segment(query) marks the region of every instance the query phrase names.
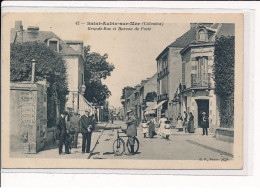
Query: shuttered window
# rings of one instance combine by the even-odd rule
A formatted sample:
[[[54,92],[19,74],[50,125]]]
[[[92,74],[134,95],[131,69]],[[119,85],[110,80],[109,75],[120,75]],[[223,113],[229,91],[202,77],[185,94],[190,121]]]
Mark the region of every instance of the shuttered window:
[[[182,61],[182,85],[185,85],[185,61]]]

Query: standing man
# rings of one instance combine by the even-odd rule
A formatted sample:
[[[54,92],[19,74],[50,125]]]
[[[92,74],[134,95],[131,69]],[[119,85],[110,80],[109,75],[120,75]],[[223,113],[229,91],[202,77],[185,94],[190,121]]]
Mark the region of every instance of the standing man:
[[[81,125],[82,139],[82,153],[90,153],[91,137],[94,126],[94,121],[93,117],[89,116],[90,112],[91,111],[85,110],[85,114],[81,117],[80,121]],[[87,141],[87,146],[86,144]]]
[[[137,136],[137,121],[134,115],[133,110],[129,110],[128,113],[128,120],[126,122],[127,128],[126,135],[128,136],[128,140],[130,145],[131,151],[131,152],[133,155],[135,151],[134,148],[134,137]]]
[[[70,131],[74,141],[73,140],[74,144],[75,145],[71,145],[75,148],[77,148],[78,139],[78,135],[80,128],[80,117],[76,114],[78,113],[74,113],[70,119]]]
[[[69,133],[67,129],[66,128],[65,114],[63,113],[61,113],[61,116],[58,123],[57,128],[59,132],[59,154],[63,154],[62,152],[63,144],[65,144],[65,153],[68,154],[69,154],[69,148],[68,143]]]
[[[207,115],[204,111],[202,114],[203,115],[202,118],[201,123],[203,130],[203,137],[204,135],[208,135],[209,120]]]
[[[187,127],[188,123],[188,115],[186,111],[184,111],[184,119],[183,126],[186,134],[187,132],[187,131],[188,125]]]

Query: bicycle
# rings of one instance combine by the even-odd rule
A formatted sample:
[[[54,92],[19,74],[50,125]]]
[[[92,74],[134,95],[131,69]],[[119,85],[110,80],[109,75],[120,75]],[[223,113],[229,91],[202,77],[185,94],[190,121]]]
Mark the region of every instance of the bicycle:
[[[129,137],[125,135],[126,136],[122,136],[118,135],[121,133],[125,133],[125,131],[121,129],[123,131],[121,132],[120,133],[118,129],[117,132],[117,139],[114,141],[113,146],[113,151],[116,156],[118,156],[122,155],[125,151],[125,141],[120,137]],[[139,148],[139,141],[136,137],[132,137],[134,138],[134,145],[135,149],[133,154],[136,154],[138,152]],[[129,153],[131,152],[131,149],[128,138],[127,141],[126,145]]]

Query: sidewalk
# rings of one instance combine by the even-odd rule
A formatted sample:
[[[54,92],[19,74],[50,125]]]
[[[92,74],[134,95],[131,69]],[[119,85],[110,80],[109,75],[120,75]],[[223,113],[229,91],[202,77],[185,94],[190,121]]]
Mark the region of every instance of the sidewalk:
[[[198,146],[215,152],[231,157],[233,157],[233,143],[230,143],[218,140],[215,138],[215,134],[213,133],[208,133],[208,136],[204,135],[203,137],[202,135],[203,133],[202,128],[197,128],[195,131],[195,133],[186,133],[183,131],[178,131],[178,129],[170,129],[172,134],[171,136],[185,136],[186,138],[186,142],[187,142],[196,146]]]
[[[63,158],[77,159],[81,158],[82,159],[88,159],[90,155],[90,153],[81,154],[82,144],[82,136],[83,135],[79,134],[78,139],[78,148],[72,148],[71,153],[72,154],[59,155],[58,150],[58,140],[55,144],[48,147],[41,151],[40,151],[36,154],[23,154],[19,152],[11,153],[10,152],[10,157],[21,158],[60,158],[65,159]],[[91,145],[90,150],[91,152],[94,148],[99,137],[103,130],[102,127],[102,125],[100,125],[92,134],[91,141]],[[65,148],[63,145],[63,152],[65,152]]]

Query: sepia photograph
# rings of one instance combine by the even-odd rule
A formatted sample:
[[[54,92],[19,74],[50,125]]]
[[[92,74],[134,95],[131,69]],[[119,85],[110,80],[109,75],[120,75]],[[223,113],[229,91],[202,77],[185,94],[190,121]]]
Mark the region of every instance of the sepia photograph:
[[[226,14],[222,13],[189,13],[185,14],[167,13],[48,13],[41,12],[32,13],[9,12],[2,15],[5,38],[3,44],[4,79],[5,118],[2,129],[3,149],[3,168],[98,168],[141,169],[243,169],[243,14],[237,13]]]

